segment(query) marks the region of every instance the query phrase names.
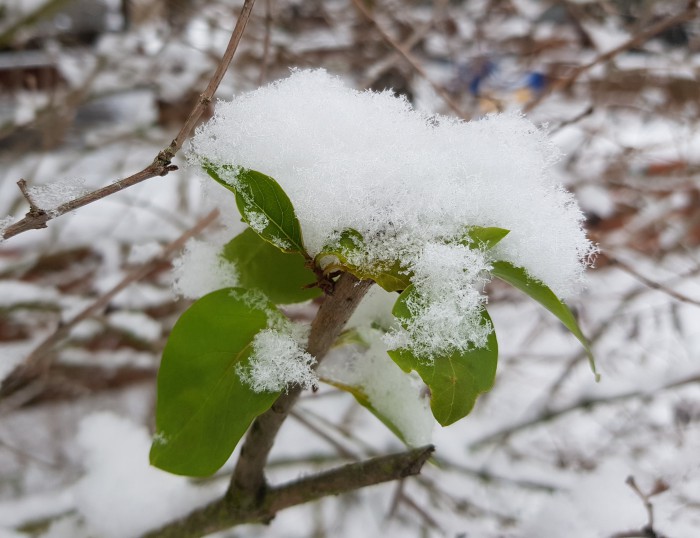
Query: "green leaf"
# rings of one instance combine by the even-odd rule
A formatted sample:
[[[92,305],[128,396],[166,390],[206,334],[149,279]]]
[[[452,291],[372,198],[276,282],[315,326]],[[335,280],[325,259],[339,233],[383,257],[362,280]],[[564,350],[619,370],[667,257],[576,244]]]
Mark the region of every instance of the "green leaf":
[[[498,354],[498,347],[495,331],[491,330],[485,347],[462,351],[457,350],[444,356],[438,356],[428,361],[418,357],[406,348],[387,351],[398,366],[407,372],[415,370],[431,390],[431,409],[436,420],[443,426],[449,425],[464,417],[470,413],[478,396],[492,388],[495,378]],[[410,286],[398,297],[392,313],[400,322],[408,320],[413,317],[406,303],[416,292],[414,287]],[[483,323],[493,324],[485,308],[482,312]]]
[[[349,261],[354,254],[361,253],[365,248],[364,240],[361,234],[356,230],[349,228],[342,231],[337,241],[324,247],[315,259],[317,266],[322,267],[326,275],[335,271],[346,271],[351,273],[361,280],[372,280],[388,292],[402,290],[410,285],[410,274],[406,274],[398,260],[391,263],[367,268],[358,266]]]
[[[470,246],[475,243],[479,246],[483,246],[487,250],[492,248],[504,238],[510,231],[506,229],[495,227],[487,227],[471,226],[467,229],[464,240],[459,241],[467,246]]]
[[[595,361],[588,341],[583,334],[573,314],[566,304],[561,300],[543,283],[531,278],[523,268],[515,266],[505,261],[495,261],[493,265],[492,275],[512,285],[523,292],[542,305],[559,319],[564,325],[582,344],[588,357],[591,368],[597,381],[601,378],[596,369]]]
[[[260,289],[274,304],[288,304],[306,301],[318,296],[322,293],[320,289],[306,287],[316,282],[316,274],[306,266],[305,258],[297,252],[289,253],[283,252],[263,239],[251,229],[247,229],[225,245],[221,255],[226,259],[234,263],[237,269],[240,286],[251,289]]]
[[[300,224],[290,200],[278,183],[271,177],[253,170],[225,165],[216,169],[212,166],[205,166],[206,172],[214,179],[222,185],[235,193],[237,205],[243,219],[249,225],[263,238],[285,252],[291,252],[306,253],[304,246]],[[230,179],[231,183],[223,180],[222,176]]]
[[[156,435],[150,451],[150,464],[172,473],[190,476],[207,476],[213,474],[225,463],[255,417],[269,409],[280,393],[256,393],[239,379],[235,368],[240,365],[246,366],[251,352],[251,343],[256,334],[267,326],[268,312],[246,300],[246,291],[239,288],[226,288],[209,294],[194,303],[180,318],[173,328],[165,348],[157,382]]]
[[[378,419],[394,434],[405,444],[407,444],[405,437],[396,425],[392,422],[390,418],[385,415],[372,405],[368,397],[362,387],[349,385],[332,380],[326,379],[321,379],[326,383],[351,394],[355,398],[358,403],[364,407]]]

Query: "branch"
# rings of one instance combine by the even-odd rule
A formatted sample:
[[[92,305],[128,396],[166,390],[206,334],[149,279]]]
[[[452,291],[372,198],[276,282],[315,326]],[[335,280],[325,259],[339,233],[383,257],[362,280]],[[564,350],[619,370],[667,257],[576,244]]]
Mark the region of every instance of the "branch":
[[[264,467],[278,431],[301,393],[301,389],[295,388],[280,396],[270,409],[254,421],[242,447],[229,489],[229,495],[243,496],[253,500],[265,494],[266,484],[264,473]],[[335,285],[333,294],[326,297],[312,323],[307,349],[319,364],[337,338],[345,324],[371,285],[371,280],[360,281],[349,273],[343,273]]]
[[[601,405],[611,404],[621,401],[637,398],[652,398],[656,393],[677,388],[686,385],[700,383],[700,374],[696,374],[661,386],[654,390],[640,391],[632,391],[595,399],[589,398],[584,398],[572,404],[556,410],[545,410],[542,414],[507,427],[486,436],[472,443],[470,448],[478,450],[490,444],[501,443],[514,434],[544,423],[553,421],[570,413],[581,410],[588,410]]]
[[[419,62],[413,56],[408,49],[391,37],[387,32],[374,17],[362,0],[351,0],[357,9],[377,30],[381,37],[388,45],[396,50],[411,66],[414,70],[432,86],[434,90],[457,116],[466,120],[470,118],[442,87],[432,80]]]
[[[5,228],[0,239],[7,239],[29,230],[46,228],[49,221],[66,213],[70,212],[151,178],[159,176],[164,176],[178,169],[176,165],[171,164],[172,158],[177,154],[204,111],[211,101],[232,60],[251,14],[255,0],[245,0],[243,7],[236,24],[225,52],[216,69],[206,89],[190,113],[185,123],[167,148],[161,150],[150,165],[135,174],[65,203],[49,211],[36,208],[26,195],[26,191],[22,190],[24,196],[30,203],[30,211],[19,221]]]
[[[5,400],[0,407],[0,415],[22,405],[38,396],[47,384],[49,370],[53,361],[52,350],[69,335],[71,330],[79,323],[107,307],[112,299],[131,284],[144,278],[162,266],[172,254],[182,249],[189,239],[198,235],[218,218],[219,212],[217,208],[197,222],[194,226],[164,248],[159,256],[137,268],[128,274],[116,285],[70,320],[62,325],[35,348],[23,363],[15,368],[4,380],[0,386],[0,400]]]
[[[182,520],[168,525],[158,530],[146,534],[143,538],[195,538],[245,523],[267,523],[281,510],[330,496],[352,491],[365,487],[417,475],[434,450],[434,446],[427,446],[400,453],[373,458],[365,461],[350,464],[269,489],[261,499],[253,506],[238,504],[236,497],[227,496],[191,513]]]
[[[540,104],[545,99],[552,94],[570,88],[578,79],[584,73],[597,65],[608,62],[621,53],[641,45],[672,27],[695,18],[698,14],[698,7],[697,0],[689,0],[685,10],[675,15],[662,20],[635,35],[620,45],[598,56],[588,63],[576,67],[570,75],[556,81],[548,90],[544,92],[536,99],[527,105],[524,110],[526,113],[530,112]]]

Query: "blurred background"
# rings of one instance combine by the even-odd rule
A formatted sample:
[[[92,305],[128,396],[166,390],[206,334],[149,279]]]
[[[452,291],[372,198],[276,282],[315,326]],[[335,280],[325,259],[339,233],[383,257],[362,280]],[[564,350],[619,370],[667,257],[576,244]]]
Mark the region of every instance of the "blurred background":
[[[601,248],[583,293],[571,303],[593,345],[603,380],[596,384],[576,341],[550,315],[509,289],[492,285],[490,311],[499,330],[501,356],[495,389],[479,401],[473,415],[450,428],[435,430],[436,458],[419,477],[281,512],[269,527],[238,528],[220,536],[423,536],[548,537],[699,536],[700,520],[700,24],[696,3],[685,0],[257,0],[242,42],[216,97],[224,99],[287,75],[290,67],[325,68],[357,89],[394,89],[420,110],[475,120],[491,112],[520,109],[548,131],[563,153],[553,175],[578,197],[591,237]],[[218,204],[227,218],[235,218],[232,200],[202,182],[180,153],[177,172],[149,180],[0,244],[0,379],[4,378],[62,325],[70,324],[67,337],[40,351],[50,365],[39,389],[19,399],[5,398],[0,419],[0,537],[137,536],[224,491],[228,472],[197,485],[178,478],[163,482],[147,464],[148,432],[152,430],[155,373],[168,331],[188,303],[171,292],[170,264],[161,251]],[[175,136],[212,75],[234,27],[242,0],[1,0],[0,5],[0,229],[21,218],[29,208],[16,183],[22,177],[43,210],[143,169]],[[272,453],[271,479],[277,481],[358,458],[400,450],[400,443],[347,394],[327,389],[303,398]],[[134,282],[78,324],[70,321],[126,277]],[[149,511],[147,524],[121,528],[105,524],[117,515],[125,521]],[[146,265],[146,276],[133,277]]]

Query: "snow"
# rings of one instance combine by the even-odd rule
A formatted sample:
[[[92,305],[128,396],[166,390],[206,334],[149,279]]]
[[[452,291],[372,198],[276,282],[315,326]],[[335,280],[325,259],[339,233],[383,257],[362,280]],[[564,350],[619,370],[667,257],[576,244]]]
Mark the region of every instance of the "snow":
[[[237,271],[234,264],[228,261],[221,256],[222,245],[218,245],[195,239],[191,239],[187,243],[183,253],[174,263],[173,276],[173,285],[175,292],[187,298],[198,298],[210,292],[227,287],[235,287],[238,282]]]
[[[417,294],[412,295],[406,303],[412,317],[402,326],[397,326],[384,337],[389,349],[406,348],[421,358],[429,360],[436,356],[445,356],[456,350],[463,350],[473,347],[483,347],[492,329],[491,325],[482,321],[481,311],[486,300],[482,289],[488,281],[487,274],[490,268],[485,253],[478,249],[471,249],[463,245],[445,245],[429,243],[413,267],[415,274],[412,280]]]
[[[292,385],[298,385],[305,389],[309,389],[318,385],[318,377],[312,368],[316,363],[316,359],[304,351],[299,342],[291,335],[272,329],[266,329],[257,333],[252,343],[253,350],[247,366],[243,367],[239,364],[236,370],[242,381],[248,385],[256,392],[277,392],[286,390]]]
[[[409,305],[416,320],[403,337],[391,345],[407,345],[427,358],[449,350],[484,345],[489,328],[480,323],[481,292],[489,258],[458,245],[468,226],[496,226],[512,231],[493,251],[493,256],[526,268],[529,273],[565,297],[576,291],[582,279],[586,258],[593,250],[581,227],[583,216],[571,195],[554,182],[548,171],[560,154],[543,133],[517,113],[492,116],[477,122],[465,122],[418,113],[407,101],[388,92],[360,92],[347,88],[340,79],[321,70],[295,71],[289,77],[228,102],[219,102],[213,120],[197,130],[189,157],[192,164],[231,165],[257,170],[275,178],[290,197],[302,227],[307,251],[315,257],[345,229],[359,230],[365,246],[352,256],[350,262],[365,267],[388,265],[399,259],[406,270],[413,271],[422,300]],[[264,229],[268,220],[262,215],[250,224],[257,231]],[[234,186],[238,176],[235,172],[220,175]],[[457,298],[445,297],[445,291],[457,289]]]
[[[369,258],[376,261],[416,256],[426,242],[458,236],[466,225],[499,226],[512,231],[503,241],[500,254],[528,271],[561,294],[572,293],[584,270],[581,261],[590,247],[581,226],[581,215],[573,199],[552,182],[547,170],[558,158],[558,151],[534,125],[517,114],[494,116],[470,123],[417,113],[406,101],[387,92],[359,92],[345,87],[341,80],[322,71],[294,71],[290,77],[227,102],[219,102],[215,117],[198,131],[192,142],[191,162],[236,165],[261,171],[276,179],[291,199],[303,230],[307,249],[314,256],[339,232],[350,227],[359,231],[368,243]],[[371,239],[376,236],[390,237],[392,241]],[[552,237],[556,237],[557,249],[551,248]]]
[[[0,219],[0,243],[4,240],[3,236],[5,231],[10,225],[14,223],[15,218],[11,216],[7,216]]]
[[[168,474],[149,465],[148,455],[151,439],[145,428],[130,421],[108,412],[100,412],[86,417],[80,425],[77,440],[82,453],[86,473],[75,486],[76,507],[84,517],[92,532],[106,538],[136,538],[146,531],[157,527],[215,497],[219,493],[209,488],[195,486],[183,478]]]
[[[65,203],[86,194],[89,190],[85,184],[85,179],[77,178],[41,185],[28,187],[28,193],[32,200],[38,207],[56,215],[54,210]]]
[[[402,434],[409,446],[422,446],[430,443],[435,422],[430,409],[430,403],[425,386],[417,375],[404,373],[387,355],[387,347],[383,340],[383,332],[366,326],[360,331],[360,336],[367,344],[366,350],[360,346],[350,354],[337,352],[333,353],[322,362],[318,370],[319,376],[326,380],[361,389],[374,409],[390,420]]]

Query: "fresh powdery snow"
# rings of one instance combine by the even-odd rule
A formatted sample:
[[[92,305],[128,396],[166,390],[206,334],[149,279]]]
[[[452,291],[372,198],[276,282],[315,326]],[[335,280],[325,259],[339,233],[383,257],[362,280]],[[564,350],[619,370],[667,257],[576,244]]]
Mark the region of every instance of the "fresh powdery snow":
[[[303,231],[305,247],[313,257],[348,228],[359,231],[365,244],[354,263],[367,267],[389,265],[400,259],[404,270],[412,272],[418,298],[407,305],[413,317],[406,327],[394,327],[385,340],[391,348],[407,347],[427,360],[445,352],[483,346],[491,327],[480,316],[491,261],[498,259],[514,262],[565,298],[578,290],[587,258],[593,249],[582,228],[582,214],[572,196],[553,180],[548,171],[560,154],[547,135],[519,114],[493,115],[479,121],[468,122],[417,112],[407,100],[387,92],[355,91],[323,70],[293,71],[290,77],[218,105],[215,116],[194,136],[189,158],[194,165],[231,165],[256,170],[273,177],[290,197]],[[511,231],[491,252],[460,245],[468,226],[501,227]],[[251,225],[259,232],[267,226],[267,219],[256,219]],[[215,262],[214,271],[220,271],[220,262]],[[235,182],[235,174],[223,179]]]
[[[269,391],[274,392],[285,390],[289,384],[295,384],[307,389],[317,385],[319,379],[311,367],[316,363],[316,359],[304,351],[297,340],[293,336],[272,328],[258,332],[253,341],[253,350],[247,366],[239,365],[237,371],[241,379],[257,392]]]

